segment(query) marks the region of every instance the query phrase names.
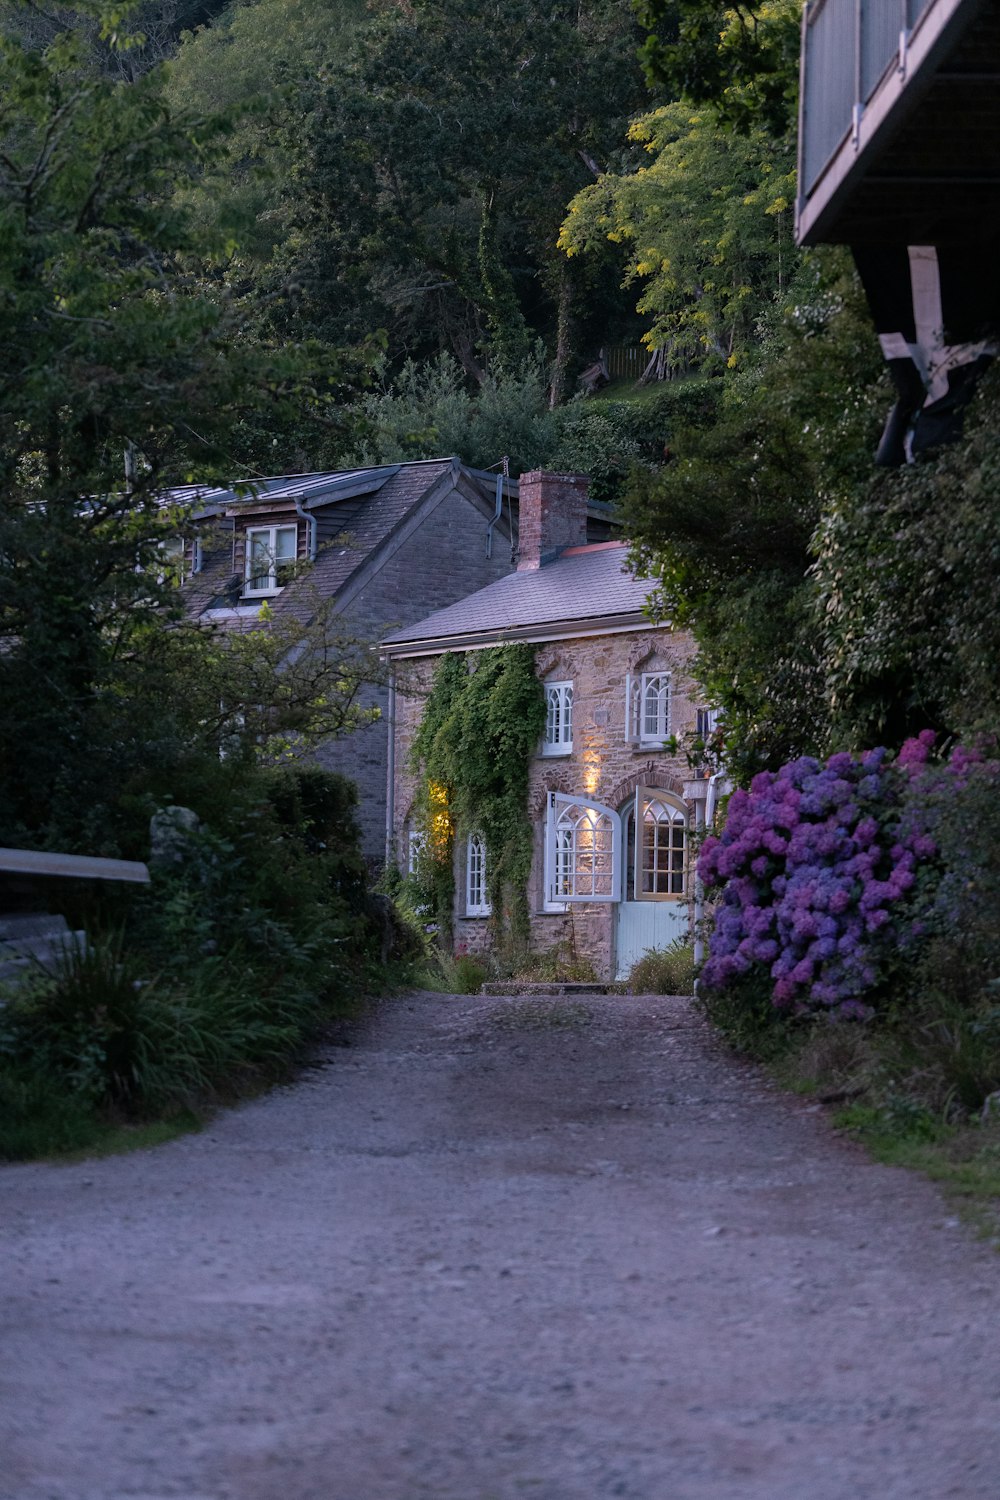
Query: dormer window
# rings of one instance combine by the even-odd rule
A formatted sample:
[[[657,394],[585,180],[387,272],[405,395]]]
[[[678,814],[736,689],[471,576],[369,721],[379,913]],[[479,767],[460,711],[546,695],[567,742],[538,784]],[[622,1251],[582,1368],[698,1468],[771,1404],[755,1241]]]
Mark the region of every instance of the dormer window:
[[[278,592],[287,580],[297,558],[297,527],[292,525],[247,528],[246,547],[245,595],[266,595]]]

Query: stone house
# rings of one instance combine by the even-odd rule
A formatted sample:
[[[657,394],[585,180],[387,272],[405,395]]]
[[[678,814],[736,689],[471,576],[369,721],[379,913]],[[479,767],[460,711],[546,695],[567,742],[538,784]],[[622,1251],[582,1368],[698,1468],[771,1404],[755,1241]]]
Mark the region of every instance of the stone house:
[[[529,806],[536,837],[529,897],[532,948],[540,952],[558,946],[590,961],[601,978],[623,977],[637,958],[688,930],[693,874],[689,859],[689,836],[699,795],[684,750],[684,741],[710,729],[710,715],[688,670],[694,644],[687,633],[653,623],[643,611],[650,584],[631,574],[624,542],[587,542],[587,480],[577,476],[535,472],[520,480],[520,543],[517,570],[443,610],[386,636],[382,647],[396,674],[392,711],[387,838],[404,869],[421,837],[414,811],[417,782],[407,758],[436,663],[445,652],[474,652],[515,640],[533,644],[547,707],[546,727],[530,768]],[[465,829],[455,841],[455,945],[482,952],[490,939],[486,870],[490,855],[476,829]]]
[[[455,457],[354,470],[257,479],[240,490],[185,488],[168,491],[163,500],[191,510],[195,534],[183,545],[182,570],[187,615],[229,632],[257,624],[263,603],[274,618],[291,617],[306,625],[321,601],[333,601],[342,633],[375,643],[390,627],[403,627],[511,573],[517,539],[518,483],[466,467]],[[353,734],[321,746],[315,754],[320,763],[353,779],[358,786],[362,847],[372,866],[383,862],[385,846],[388,687],[374,681],[364,689],[360,706],[380,709],[381,718]],[[591,503],[587,515],[592,539],[607,537],[611,529],[608,507]]]

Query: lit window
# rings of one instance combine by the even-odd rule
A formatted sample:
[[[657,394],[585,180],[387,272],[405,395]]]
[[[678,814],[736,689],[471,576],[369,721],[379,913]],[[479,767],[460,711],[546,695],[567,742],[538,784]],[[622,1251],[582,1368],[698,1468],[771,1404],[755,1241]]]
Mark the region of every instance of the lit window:
[[[571,681],[545,684],[546,704],[546,722],[542,748],[543,755],[569,755],[573,750],[572,712],[573,706],[573,686]]]
[[[276,592],[282,587],[296,561],[297,553],[297,529],[295,525],[248,528],[246,535],[245,595],[269,594]]]
[[[484,842],[480,834],[474,834],[469,837],[467,845],[466,884],[466,915],[471,917],[478,916],[490,916],[491,906],[488,896],[486,878],[486,851]]]
[[[685,896],[687,844],[687,814],[683,806],[667,796],[648,788],[637,788],[635,802],[627,816],[626,899],[632,901],[677,899]]]
[[[560,793],[549,793],[545,840],[545,903],[594,901],[611,902],[620,900],[620,878],[619,873],[621,824],[619,816],[611,809],[590,801]]]

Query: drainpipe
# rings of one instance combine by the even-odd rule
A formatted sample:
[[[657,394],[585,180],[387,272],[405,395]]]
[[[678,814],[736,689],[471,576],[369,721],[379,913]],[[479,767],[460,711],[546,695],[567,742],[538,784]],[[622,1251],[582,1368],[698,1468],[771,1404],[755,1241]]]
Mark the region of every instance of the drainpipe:
[[[717,796],[717,783],[722,779],[728,780],[727,771],[719,770],[710,777],[708,785],[708,792],[705,811],[705,826],[710,832],[714,824],[714,819]]]
[[[704,941],[701,934],[704,915],[704,889],[701,881],[696,873],[695,890],[695,930],[694,957],[696,965],[700,966],[704,960]],[[728,776],[726,770],[719,770],[709,778],[705,798],[702,828],[709,833],[713,829],[718,790],[717,784],[722,780],[728,783]]]
[[[491,560],[492,554],[493,533],[502,516],[504,486],[509,478],[509,459],[506,455],[501,461],[501,472],[497,474],[496,491],[495,514],[488,524],[486,548],[486,558]]]
[[[700,778],[684,783],[683,793],[685,801],[694,807],[696,833],[700,834],[711,831],[714,821],[719,781],[728,779],[727,772],[721,769],[707,779]],[[704,941],[702,935],[702,926],[704,915],[704,889],[696,868],[694,887],[694,910],[693,914],[694,940],[693,946],[695,963],[700,966],[704,960]]]
[[[297,515],[306,522],[307,530],[307,555],[310,563],[315,562],[317,553],[317,525],[315,517],[309,514],[304,510],[301,501],[298,497],[292,497]]]
[[[695,827],[696,834],[702,835],[706,825],[707,802],[711,791],[711,783],[701,777],[684,783],[683,791],[684,801],[694,807]],[[694,909],[693,913],[694,957],[696,966],[700,966],[704,958],[704,945],[701,933],[702,929],[704,898],[703,886],[696,867],[694,886]]]
[[[395,764],[395,710],[396,688],[395,670],[391,667],[389,680],[387,714],[388,745],[387,750],[387,785],[385,851],[386,867],[393,858],[394,833],[394,786]]]

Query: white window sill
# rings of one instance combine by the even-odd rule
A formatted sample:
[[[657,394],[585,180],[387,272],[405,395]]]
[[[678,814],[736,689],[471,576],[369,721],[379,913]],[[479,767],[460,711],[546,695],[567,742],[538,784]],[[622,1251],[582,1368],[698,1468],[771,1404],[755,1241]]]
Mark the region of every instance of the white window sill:
[[[466,919],[471,919],[480,920],[489,918],[492,915],[491,908],[476,908],[474,909],[467,909],[464,915]]]
[[[260,605],[256,603],[206,609],[198,618],[205,620],[218,621],[256,618],[259,614]]]
[[[573,745],[572,743],[561,745],[551,745],[543,744],[540,751],[540,755],[544,758],[557,758],[570,756],[573,752]]]

